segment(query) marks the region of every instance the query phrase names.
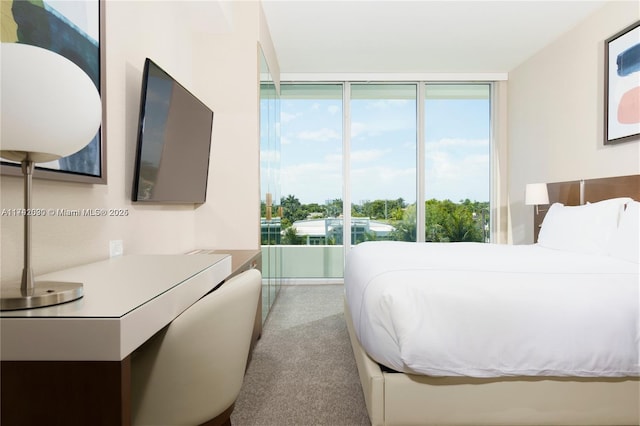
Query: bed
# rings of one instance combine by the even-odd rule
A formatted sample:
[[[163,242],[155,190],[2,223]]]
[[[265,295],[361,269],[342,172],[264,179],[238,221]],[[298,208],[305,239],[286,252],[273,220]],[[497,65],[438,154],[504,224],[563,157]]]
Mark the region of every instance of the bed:
[[[537,244],[516,246],[472,243],[431,244],[427,243],[374,242],[358,245],[349,252],[345,272],[345,316],[372,425],[451,424],[580,424],[639,424],[640,391],[638,349],[640,342],[638,255],[638,202],[624,196],[639,200],[639,176],[633,176],[630,185],[619,185],[620,178],[577,182],[578,198],[589,205],[569,207],[575,195],[576,182],[548,185],[553,206],[545,214]]]

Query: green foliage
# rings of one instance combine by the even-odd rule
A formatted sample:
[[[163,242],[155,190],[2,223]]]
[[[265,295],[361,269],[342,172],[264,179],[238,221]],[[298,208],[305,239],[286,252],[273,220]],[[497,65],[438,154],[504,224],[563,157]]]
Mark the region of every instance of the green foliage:
[[[487,209],[488,203],[471,202],[467,199],[459,204],[454,203],[450,200],[437,200],[433,199],[425,202],[425,240],[429,242],[468,242],[475,241],[480,242],[484,241],[483,232],[482,216],[488,222],[488,215],[483,216],[478,213],[483,208]],[[417,230],[416,208],[414,204],[404,208],[402,220],[391,222],[395,228],[392,239],[400,241],[416,241]]]
[[[416,241],[417,229],[416,219],[417,213],[416,204],[413,204],[405,208],[400,219],[394,223],[395,230],[392,234],[393,240],[402,241]]]
[[[438,200],[432,199],[425,202],[425,237],[426,241],[438,242],[453,242],[474,241],[481,242],[484,240],[483,231],[485,224],[488,223],[488,214],[482,215],[482,209],[488,211],[488,203],[472,202],[468,199],[463,201],[459,204],[454,203],[450,200]],[[484,216],[486,223],[481,223]]]
[[[290,227],[285,230],[281,240],[283,245],[302,245],[306,244],[306,240],[304,237],[298,236],[295,227]]]
[[[302,220],[306,218],[308,214],[308,210],[302,206],[298,198],[293,195],[289,195],[286,197],[281,198],[281,205],[283,209],[283,222],[286,220],[289,225],[298,220]],[[284,222],[283,225],[284,228]]]
[[[365,201],[362,206],[358,209],[359,217],[368,217],[374,220],[385,220],[402,219],[403,215],[403,211],[406,206],[402,198],[398,198],[397,200],[383,200]]]
[[[336,199],[329,201],[325,206],[326,217],[332,217],[336,218],[342,215],[343,207],[343,201],[340,199]]]
[[[489,203],[466,199],[454,204],[451,200],[440,200],[432,199],[425,202],[425,240],[429,242],[453,242],[486,241],[489,221]],[[415,204],[407,205],[401,197],[395,200],[381,200],[367,201],[360,204],[351,204],[351,214],[353,218],[368,218],[390,224],[395,228],[388,239],[400,241],[416,241],[417,229],[417,210]],[[343,203],[341,199],[334,199],[323,205],[315,203],[304,205],[293,195],[281,198],[283,213],[281,220],[282,232],[282,244],[306,244],[306,239],[297,235],[292,225],[295,221],[310,218],[337,218],[342,214]],[[373,232],[358,232],[353,242],[368,241],[378,239]],[[327,244],[336,243],[335,239],[327,235]],[[263,202],[260,209],[264,218],[265,207]]]

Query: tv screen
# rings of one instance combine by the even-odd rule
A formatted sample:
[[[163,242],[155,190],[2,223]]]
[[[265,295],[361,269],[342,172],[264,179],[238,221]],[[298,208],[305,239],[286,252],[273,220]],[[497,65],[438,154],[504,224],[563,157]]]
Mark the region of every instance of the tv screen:
[[[135,167],[132,196],[132,201],[160,203],[204,203],[206,198],[213,115],[213,111],[198,99],[151,60],[147,58],[144,65]]]

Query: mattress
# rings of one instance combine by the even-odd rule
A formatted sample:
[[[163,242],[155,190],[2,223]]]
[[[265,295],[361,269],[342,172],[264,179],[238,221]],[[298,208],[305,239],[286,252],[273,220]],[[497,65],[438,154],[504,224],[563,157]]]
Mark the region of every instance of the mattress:
[[[370,356],[380,364],[400,372],[437,376],[498,377],[506,376],[623,377],[640,375],[639,348],[640,344],[639,285],[638,264],[602,255],[582,254],[545,248],[537,245],[507,245],[472,243],[436,243],[366,242],[353,247],[348,254],[345,270],[345,291],[357,338]]]

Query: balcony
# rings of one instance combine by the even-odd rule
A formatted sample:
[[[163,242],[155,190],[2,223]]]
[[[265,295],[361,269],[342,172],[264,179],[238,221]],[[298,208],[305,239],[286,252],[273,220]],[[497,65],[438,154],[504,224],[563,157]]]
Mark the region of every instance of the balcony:
[[[301,283],[312,280],[328,280],[332,282],[336,280],[342,280],[344,273],[344,247],[340,245],[273,245],[269,246],[262,246],[263,266],[263,277],[280,276],[284,284]]]

